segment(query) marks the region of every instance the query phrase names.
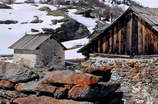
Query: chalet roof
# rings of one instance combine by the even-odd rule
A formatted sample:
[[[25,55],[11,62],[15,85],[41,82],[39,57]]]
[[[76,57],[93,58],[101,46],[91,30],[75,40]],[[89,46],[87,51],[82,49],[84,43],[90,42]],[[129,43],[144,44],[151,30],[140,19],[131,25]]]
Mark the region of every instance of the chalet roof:
[[[48,39],[52,37],[51,35],[42,35],[38,34],[40,35],[26,35],[24,36],[8,48],[13,49],[24,49],[33,50],[37,49],[40,45]],[[61,43],[57,41],[64,49],[66,49]]]
[[[153,26],[151,27],[157,31],[158,31],[158,8],[147,8],[133,7],[128,8],[131,9],[137,16],[145,21],[151,26]]]
[[[158,32],[158,8],[145,8],[132,6],[130,7],[119,17],[110,25],[106,28],[100,33],[92,38],[87,45],[81,48],[78,52],[82,52],[84,50],[94,41],[101,35],[106,31],[109,29],[114,25],[124,16],[128,13],[132,12],[139,18],[143,20],[147,23],[155,30]]]

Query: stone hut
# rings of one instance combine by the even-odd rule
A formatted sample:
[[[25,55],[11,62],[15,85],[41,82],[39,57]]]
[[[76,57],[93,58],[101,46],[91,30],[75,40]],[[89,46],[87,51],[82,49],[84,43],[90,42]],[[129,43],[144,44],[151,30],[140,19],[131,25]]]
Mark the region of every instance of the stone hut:
[[[56,40],[55,39],[55,38],[50,35],[26,35],[20,39],[8,48],[13,49],[14,49],[13,62],[15,63],[24,65],[32,68],[39,67],[48,67],[50,68],[58,66],[63,67],[64,65],[64,50],[66,49],[61,43]]]

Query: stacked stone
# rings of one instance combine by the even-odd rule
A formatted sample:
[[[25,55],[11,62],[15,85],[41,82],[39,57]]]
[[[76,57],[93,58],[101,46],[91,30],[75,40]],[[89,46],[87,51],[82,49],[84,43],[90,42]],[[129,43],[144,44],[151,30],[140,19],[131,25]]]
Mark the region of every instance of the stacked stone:
[[[83,70],[79,72],[67,70],[57,71],[48,72],[42,79],[39,79],[38,75],[29,69],[25,67],[16,65],[15,64],[5,63],[0,63],[0,89],[1,87],[0,94],[0,103],[7,104],[13,103],[14,104],[106,104],[117,104],[121,103],[115,98],[118,98],[116,93],[115,92],[120,86],[120,84],[116,83],[112,83],[106,82],[109,80],[110,72],[111,67],[95,68],[88,68]]]

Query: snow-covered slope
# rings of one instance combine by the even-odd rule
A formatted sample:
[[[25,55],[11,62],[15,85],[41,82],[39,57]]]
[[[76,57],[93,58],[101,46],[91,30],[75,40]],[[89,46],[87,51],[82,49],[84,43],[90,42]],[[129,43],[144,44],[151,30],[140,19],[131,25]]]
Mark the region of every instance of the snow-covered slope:
[[[0,9],[0,20],[15,20],[19,22],[16,24],[9,24],[11,25],[4,24],[0,24],[0,31],[1,35],[0,44],[0,54],[8,54],[13,53],[13,51],[8,49],[9,46],[22,37],[26,33],[30,33],[31,31],[31,29],[36,29],[42,31],[41,28],[51,28],[56,29],[54,28],[61,27],[59,26],[63,23],[60,23],[56,25],[52,25],[51,20],[54,19],[61,19],[64,17],[59,17],[47,16],[46,13],[47,12],[39,11],[40,6],[46,6],[41,4],[37,7],[30,4],[14,4],[10,6],[14,9]],[[39,18],[40,19],[44,21],[41,23],[30,23],[35,17],[33,16],[38,16]],[[51,6],[51,9],[56,9],[56,7]],[[27,24],[22,24],[25,23]]]

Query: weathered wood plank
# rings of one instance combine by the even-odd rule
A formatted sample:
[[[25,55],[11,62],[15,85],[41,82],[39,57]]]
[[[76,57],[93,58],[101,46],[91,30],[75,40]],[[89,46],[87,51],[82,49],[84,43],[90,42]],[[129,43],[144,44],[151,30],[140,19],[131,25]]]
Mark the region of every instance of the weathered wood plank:
[[[131,45],[132,31],[132,17],[127,24],[127,34],[126,34],[128,38],[126,40],[127,45],[126,46],[126,53],[129,55],[131,52]]]
[[[117,47],[117,42],[116,44],[117,38],[117,32],[116,34],[117,30],[117,27],[114,27],[114,34],[113,39],[114,37],[113,44],[114,42],[113,47],[113,53],[116,53]]]
[[[132,50],[131,48],[132,52],[132,55],[137,55],[138,53],[138,23],[135,17],[136,16],[133,16],[132,27]]]
[[[142,29],[142,25],[140,21],[138,21],[138,53],[139,55],[144,54],[143,45],[143,36]]]
[[[110,42],[109,41],[110,45],[110,48],[108,53],[110,53],[108,54],[112,53],[113,45],[113,38],[112,33],[113,33],[111,29],[110,31],[110,40],[109,38]]]

